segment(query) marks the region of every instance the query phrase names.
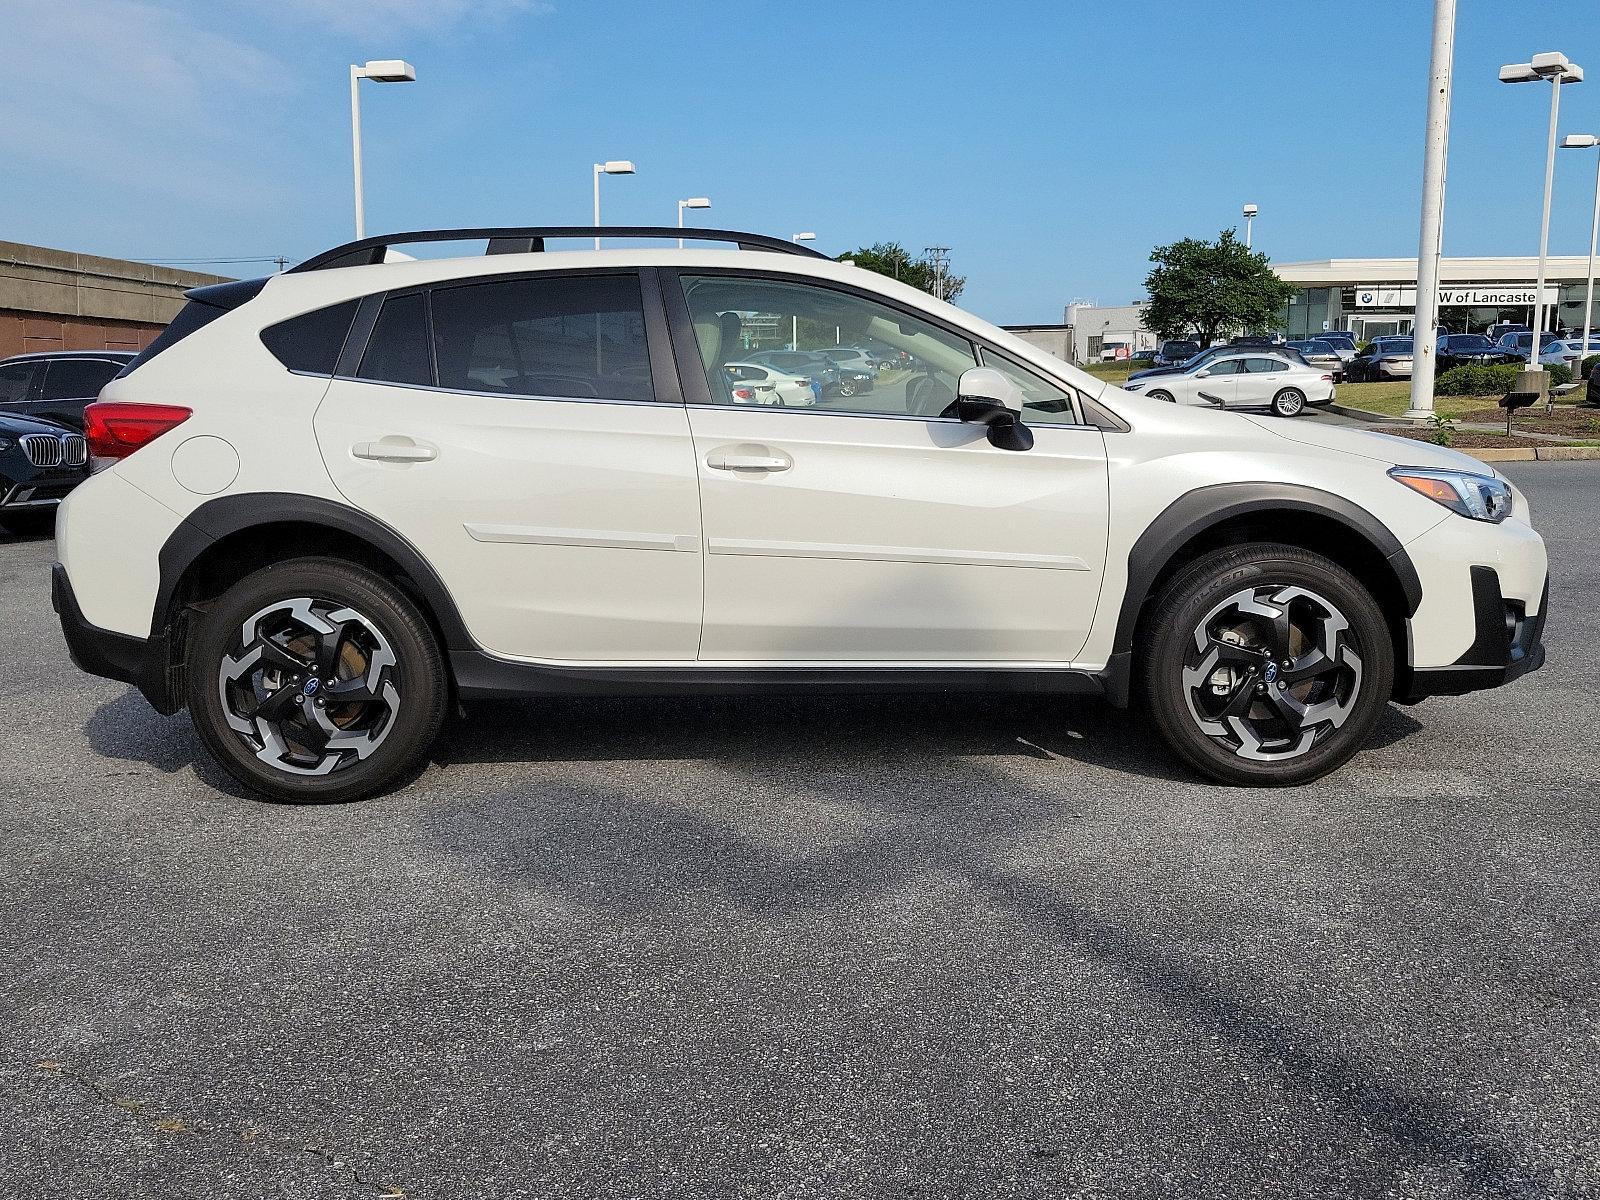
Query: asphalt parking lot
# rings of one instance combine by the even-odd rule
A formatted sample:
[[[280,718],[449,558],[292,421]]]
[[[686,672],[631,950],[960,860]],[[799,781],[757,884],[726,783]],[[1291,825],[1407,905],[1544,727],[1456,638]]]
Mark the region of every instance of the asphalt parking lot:
[[[474,712],[405,791],[355,806],[302,810],[246,799],[201,758],[186,717],[160,718],[133,693],[72,668],[48,605],[49,540],[0,541],[0,602],[7,617],[0,685],[0,1196],[365,1197],[1313,1196],[1504,1197],[1600,1195],[1600,651],[1600,463],[1513,464],[1555,558],[1548,668],[1507,691],[1391,710],[1375,743],[1342,773],[1312,786],[1267,794],[1198,784],[1116,712],[1058,700],[529,703]]]

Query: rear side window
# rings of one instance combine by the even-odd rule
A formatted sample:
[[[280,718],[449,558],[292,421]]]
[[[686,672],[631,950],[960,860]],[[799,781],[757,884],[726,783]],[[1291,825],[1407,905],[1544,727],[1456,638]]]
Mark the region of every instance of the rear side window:
[[[103,360],[81,359],[60,359],[49,362],[41,397],[45,400],[93,398],[98,395],[99,391],[116,376],[121,367],[120,363]]]
[[[38,369],[35,361],[23,361],[23,362],[0,364],[0,403],[12,403],[28,400],[32,382]]]
[[[530,396],[648,401],[655,399],[650,372],[641,289],[637,275],[620,274],[512,279],[435,289],[430,298],[440,387],[456,390]]]
[[[332,375],[359,302],[352,300],[285,320],[262,330],[260,337],[267,349],[288,369],[313,374]]]
[[[435,382],[428,327],[426,297],[420,292],[386,298],[366,346],[358,371],[359,378],[374,381],[429,386]]]
[[[156,356],[224,314],[252,300],[269,281],[264,277],[259,279],[235,281],[193,289],[186,294],[190,300],[163,332],[121,369],[116,378],[124,378]]]

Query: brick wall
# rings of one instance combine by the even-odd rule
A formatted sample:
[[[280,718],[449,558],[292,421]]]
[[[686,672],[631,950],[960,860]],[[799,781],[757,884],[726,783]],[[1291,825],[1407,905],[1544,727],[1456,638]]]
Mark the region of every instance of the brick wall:
[[[56,350],[101,349],[138,350],[149,344],[164,326],[160,324],[121,321],[75,316],[61,316],[0,309],[0,357],[29,352]]]

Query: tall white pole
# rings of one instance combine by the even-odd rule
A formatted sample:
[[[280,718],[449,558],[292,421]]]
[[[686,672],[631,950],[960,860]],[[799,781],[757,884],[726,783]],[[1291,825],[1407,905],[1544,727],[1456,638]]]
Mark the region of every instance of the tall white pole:
[[[362,149],[360,125],[359,84],[361,67],[350,65],[350,91],[354,182],[355,231],[357,240],[364,238],[364,211]]]
[[[677,225],[680,230],[684,227],[684,210],[685,206],[684,201],[680,200],[677,204]],[[677,243],[679,249],[684,248],[684,240],[680,237]]]
[[[600,181],[603,168],[601,164],[594,164],[593,171],[593,223],[597,230],[601,223],[600,188]],[[594,240],[594,248],[597,250],[601,248],[601,238],[597,235]]]
[[[1600,156],[1597,156],[1596,182],[1588,265],[1586,293],[1584,312],[1584,329],[1581,353],[1579,361],[1581,373],[1583,363],[1589,355],[1591,322],[1594,293],[1597,244],[1600,240]]]
[[[1535,317],[1530,353],[1529,369],[1542,372],[1542,334],[1544,330],[1545,312],[1544,296],[1547,270],[1547,258],[1560,94],[1562,86],[1562,72],[1551,76],[1552,94],[1549,121],[1538,269],[1537,275]]]
[[[1252,248],[1253,236],[1253,215],[1246,215],[1246,244],[1247,250]]]
[[[1416,299],[1413,327],[1413,367],[1410,406],[1405,416],[1414,420],[1425,420],[1433,414],[1433,393],[1436,365],[1437,309],[1451,101],[1456,0],[1435,0],[1426,125]]]

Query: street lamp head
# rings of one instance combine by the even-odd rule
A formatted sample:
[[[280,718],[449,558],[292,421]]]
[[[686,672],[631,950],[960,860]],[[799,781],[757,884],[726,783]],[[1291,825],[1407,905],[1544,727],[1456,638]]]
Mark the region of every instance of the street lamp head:
[[[806,231],[794,234],[791,240],[795,242],[814,241],[817,235],[813,232]]]
[[[1499,71],[1499,82],[1510,84],[1532,82],[1539,80],[1541,76],[1529,63],[1503,65]]]
[[[1548,76],[1562,74],[1570,64],[1569,59],[1564,54],[1557,52],[1544,52],[1533,56],[1529,65],[1533,71],[1543,76]]]
[[[613,175],[630,175],[636,173],[635,164],[629,160],[610,160],[598,165],[599,170],[604,174]]]
[[[415,81],[416,75],[414,67],[404,60],[370,60],[358,69],[359,74],[376,82],[394,83]]]
[[[680,205],[685,208],[696,209],[707,209],[711,207],[711,202],[709,198],[705,197],[694,197],[679,201]]]
[[[1590,148],[1600,145],[1600,138],[1595,135],[1583,134],[1569,134],[1564,137],[1560,144],[1561,148]]]
[[[1258,206],[1254,204],[1244,204],[1242,211],[1242,215],[1248,218],[1258,215]]]

